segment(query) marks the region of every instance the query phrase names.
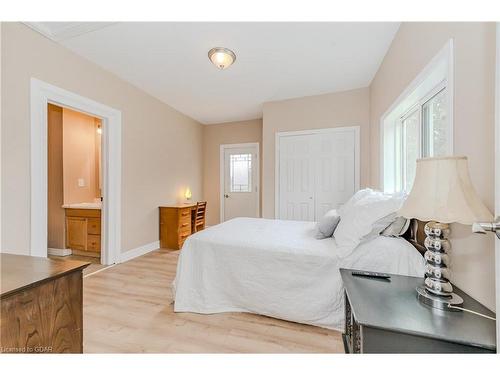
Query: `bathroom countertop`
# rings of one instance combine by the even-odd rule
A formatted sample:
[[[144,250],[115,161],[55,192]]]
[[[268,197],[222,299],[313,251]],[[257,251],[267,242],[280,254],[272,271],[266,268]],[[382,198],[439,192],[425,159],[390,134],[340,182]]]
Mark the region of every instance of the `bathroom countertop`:
[[[62,208],[81,209],[99,209],[99,211],[102,207],[102,203],[100,202],[91,202],[93,203],[83,202],[85,203],[80,203],[66,204],[62,206]]]

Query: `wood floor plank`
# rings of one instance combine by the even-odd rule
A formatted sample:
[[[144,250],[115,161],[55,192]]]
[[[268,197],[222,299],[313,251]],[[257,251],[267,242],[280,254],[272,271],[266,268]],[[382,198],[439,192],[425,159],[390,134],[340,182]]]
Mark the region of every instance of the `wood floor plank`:
[[[71,260],[82,261],[91,263],[90,265],[83,270],[83,275],[85,276],[92,273],[104,268],[108,266],[100,264],[100,258],[81,256],[76,255],[60,256],[52,255],[48,255],[48,258],[53,259],[58,259]]]
[[[171,284],[175,276],[179,251],[158,250],[86,277],[84,281],[84,352],[91,353],[343,353],[343,346],[340,332],[281,320],[248,313],[199,314],[185,313],[174,313]]]

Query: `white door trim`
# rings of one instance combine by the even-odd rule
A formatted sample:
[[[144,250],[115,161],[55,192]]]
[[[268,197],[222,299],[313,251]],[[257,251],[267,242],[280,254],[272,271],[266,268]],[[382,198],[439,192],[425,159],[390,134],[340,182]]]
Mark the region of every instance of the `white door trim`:
[[[360,186],[360,126],[348,126],[344,127],[340,127],[305,130],[298,131],[276,132],[275,135],[275,214],[275,218],[279,218],[279,208],[280,195],[279,191],[280,171],[280,148],[279,150],[280,140],[282,137],[302,135],[317,134],[322,134],[340,132],[350,131],[354,132],[355,138],[355,191],[359,190]]]
[[[47,257],[47,251],[47,106],[49,102],[102,118],[103,122],[103,131],[102,136],[103,142],[102,161],[103,171],[103,193],[104,199],[102,211],[102,250],[101,264],[112,264],[118,261],[121,247],[121,112],[117,110],[92,100],[36,79],[32,77],[31,82],[31,206],[30,251],[31,256]]]
[[[220,204],[220,222],[222,223],[224,220],[224,201],[225,179],[224,151],[231,148],[252,147],[256,147],[257,163],[256,177],[257,195],[257,217],[260,217],[260,146],[258,142],[249,142],[251,143],[229,144],[221,144],[220,147],[220,169],[219,167],[220,183],[219,188],[220,192],[219,196]]]
[[[500,22],[496,22],[496,62],[495,85],[495,164],[494,168],[495,174],[495,217],[500,216]],[[495,253],[496,265],[495,269],[496,287],[496,310],[497,316],[500,312],[500,240],[495,238]],[[496,336],[497,340],[497,348],[500,348],[500,323],[497,318],[496,324],[497,328],[497,332]]]
[[[2,71],[1,67],[2,63],[1,64],[2,58],[1,60],[2,48],[1,50],[2,42],[1,32],[2,28],[2,22],[0,22],[0,254],[4,248],[2,244],[2,227],[1,223],[3,219],[2,216],[2,209],[3,205],[2,198],[2,172],[1,153],[2,135],[2,131],[3,127],[1,114],[2,112],[2,104],[1,106],[2,101],[1,78],[1,71]]]

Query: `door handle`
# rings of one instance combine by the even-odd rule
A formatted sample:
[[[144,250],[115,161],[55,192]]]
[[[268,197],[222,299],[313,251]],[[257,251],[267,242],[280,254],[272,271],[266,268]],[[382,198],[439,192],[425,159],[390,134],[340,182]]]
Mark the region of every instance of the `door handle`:
[[[474,223],[472,227],[472,232],[477,233],[486,234],[487,231],[495,232],[497,237],[500,239],[500,216],[495,219],[495,222],[486,222]]]
[[[229,195],[227,194],[224,195],[225,198],[229,198]]]

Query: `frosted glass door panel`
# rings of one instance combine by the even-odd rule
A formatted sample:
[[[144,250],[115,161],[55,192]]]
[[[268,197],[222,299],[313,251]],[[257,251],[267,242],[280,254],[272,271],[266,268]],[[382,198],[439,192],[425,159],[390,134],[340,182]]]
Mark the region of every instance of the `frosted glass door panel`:
[[[253,146],[247,147],[224,148],[224,191],[223,195],[224,205],[223,220],[227,220],[238,217],[258,217],[259,211],[258,187],[255,185],[259,182],[256,175],[257,167],[257,147]]]

